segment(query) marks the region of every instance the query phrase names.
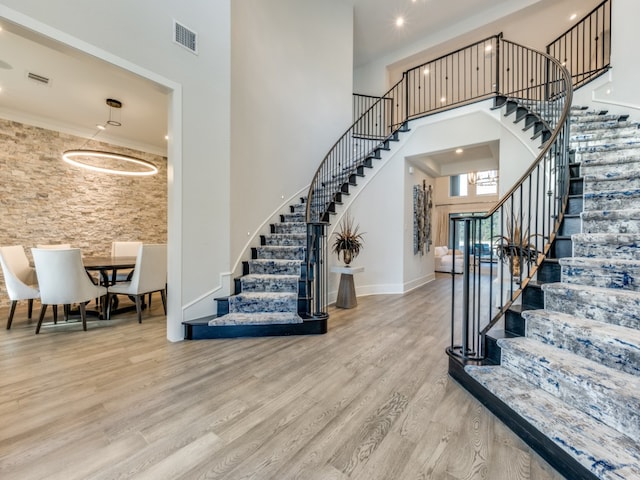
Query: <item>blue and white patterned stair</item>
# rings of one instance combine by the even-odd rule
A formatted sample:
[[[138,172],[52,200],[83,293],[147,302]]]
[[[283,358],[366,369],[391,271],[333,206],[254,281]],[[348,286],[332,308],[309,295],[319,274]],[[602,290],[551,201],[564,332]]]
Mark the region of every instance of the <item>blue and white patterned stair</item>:
[[[248,273],[239,279],[240,290],[227,298],[229,313],[213,318],[207,323],[211,326],[295,324],[304,322],[298,313],[299,284],[301,280],[302,266],[306,256],[306,224],[304,220],[305,204],[302,202],[291,207],[291,212],[281,215],[281,222],[272,225],[272,233],[261,237],[261,245],[254,248],[254,258],[248,261]]]
[[[584,180],[584,211],[581,215],[582,232],[572,236],[573,257],[558,259],[561,266],[561,282],[542,285],[546,309],[521,312],[526,324],[524,337],[498,339],[502,357],[500,366],[466,366],[465,371],[518,415],[581,465],[596,479],[640,479],[640,180],[640,131],[637,124],[628,121],[628,116],[609,115],[604,112],[573,109],[571,121],[571,145]]]

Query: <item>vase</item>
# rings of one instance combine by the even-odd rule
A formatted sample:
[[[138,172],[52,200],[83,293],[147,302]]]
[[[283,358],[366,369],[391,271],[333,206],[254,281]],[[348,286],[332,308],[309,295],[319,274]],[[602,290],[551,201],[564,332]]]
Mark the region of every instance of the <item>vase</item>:
[[[516,255],[510,257],[511,271],[513,277],[519,277],[520,275],[520,257]]]
[[[349,250],[343,250],[343,260],[346,266],[347,264],[347,266],[351,263],[352,259],[352,252]]]

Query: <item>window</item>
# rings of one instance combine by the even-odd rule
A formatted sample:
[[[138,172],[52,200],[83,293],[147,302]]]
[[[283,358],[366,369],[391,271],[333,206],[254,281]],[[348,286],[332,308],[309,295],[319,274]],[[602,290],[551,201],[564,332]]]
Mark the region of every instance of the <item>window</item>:
[[[468,183],[467,174],[461,174],[461,175],[450,176],[450,197],[463,197],[468,195]]]
[[[472,172],[469,176],[469,183],[475,185],[476,195],[497,194],[498,174],[497,170],[487,170],[489,171]]]

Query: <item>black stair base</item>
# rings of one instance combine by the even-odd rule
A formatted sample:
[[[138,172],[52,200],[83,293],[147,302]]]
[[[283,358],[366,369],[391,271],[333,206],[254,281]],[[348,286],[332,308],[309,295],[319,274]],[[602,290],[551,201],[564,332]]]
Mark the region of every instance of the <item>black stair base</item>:
[[[209,326],[208,321],[216,316],[211,316],[200,319],[192,320],[183,322],[184,328],[184,340],[191,340],[233,338],[244,337],[282,336],[297,335],[315,335],[327,333],[328,316],[324,317],[309,319],[305,319],[302,323],[292,324],[248,325],[239,325]]]
[[[474,379],[465,372],[463,362],[447,352],[449,356],[449,375],[479,401],[538,454],[562,475],[571,480],[597,480],[596,476],[573,458],[552,441]]]

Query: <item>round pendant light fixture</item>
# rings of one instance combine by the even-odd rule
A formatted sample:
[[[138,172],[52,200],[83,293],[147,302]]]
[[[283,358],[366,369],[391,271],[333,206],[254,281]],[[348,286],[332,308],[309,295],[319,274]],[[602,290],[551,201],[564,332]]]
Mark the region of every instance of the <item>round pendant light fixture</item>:
[[[79,149],[65,151],[62,156],[63,160],[71,165],[97,172],[130,176],[148,176],[158,173],[158,168],[152,163],[142,159],[126,155],[103,151]],[[104,163],[113,165],[105,167]],[[119,165],[124,168],[118,168]]]
[[[62,158],[67,164],[97,172],[119,175],[132,176],[150,176],[158,173],[158,168],[152,163],[146,160],[124,154],[104,151],[80,148],[79,149],[63,151]],[[122,107],[122,102],[116,99],[108,98],[105,103],[109,106],[109,118],[104,125],[98,125],[98,130],[85,144],[92,140],[103,130],[110,126],[117,127],[121,126],[120,117],[113,114],[114,110],[118,112]]]

